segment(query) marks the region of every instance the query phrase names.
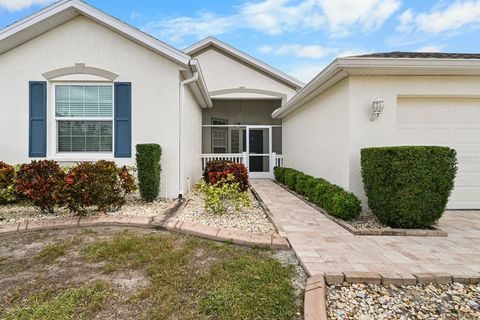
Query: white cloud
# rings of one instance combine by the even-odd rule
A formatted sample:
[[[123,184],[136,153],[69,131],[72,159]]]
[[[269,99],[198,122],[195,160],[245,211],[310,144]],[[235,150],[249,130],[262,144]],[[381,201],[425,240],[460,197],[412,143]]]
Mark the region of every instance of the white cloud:
[[[39,5],[52,3],[55,0],[0,0],[0,7],[2,7],[6,9],[11,12],[20,10],[25,9],[34,5]]]
[[[201,12],[195,17],[182,17],[157,21],[153,21],[146,24],[142,29],[147,32],[161,37],[165,37],[175,42],[180,40],[189,35],[193,35],[199,38],[218,35],[225,33],[235,26],[235,19],[228,17],[220,17],[210,12]]]
[[[401,14],[397,17],[400,23],[396,28],[397,31],[404,32],[408,32],[412,30],[414,26],[413,25],[414,16],[412,10],[408,9]]]
[[[135,19],[141,16],[141,15],[140,13],[136,11],[132,11],[130,15],[131,20],[132,19]]]
[[[351,26],[361,27],[364,31],[376,30],[398,9],[401,3],[401,0],[385,0],[381,1],[375,0],[338,0],[334,1],[328,0],[319,0],[321,4],[324,13],[326,17],[331,31],[340,33],[340,35],[351,33]]]
[[[415,50],[413,51],[420,52],[440,52],[443,50],[444,46],[438,45],[429,45],[425,46],[418,48]]]
[[[363,49],[359,48],[354,48],[356,49],[350,49],[342,51],[340,51],[337,55],[337,57],[346,57],[359,55],[371,53],[373,52],[370,50]]]
[[[212,12],[200,12],[190,17],[182,17],[163,19],[159,21],[153,21],[147,24],[144,29],[155,34],[168,37],[171,41],[178,41],[186,36],[192,35],[199,38],[209,35],[217,35],[226,33],[236,29],[252,29],[266,34],[273,35],[306,30],[311,31],[321,30],[327,32],[332,36],[343,36],[351,34],[352,30],[371,31],[379,28],[400,6],[401,0],[303,0],[299,1],[287,0],[265,0],[258,2],[247,2],[237,7],[233,15],[219,16]]]
[[[300,80],[305,82],[306,83],[310,81],[311,80],[323,70],[326,66],[325,64],[301,64],[293,66],[290,70],[289,74]]]
[[[264,53],[268,53],[272,52],[275,48],[272,46],[268,45],[264,45],[257,49],[261,52]]]
[[[442,1],[436,4],[429,13],[419,13],[415,14],[411,10],[407,10],[398,17],[400,24],[397,28],[398,31],[405,32],[419,31],[424,33],[437,34],[452,31],[454,31],[466,26],[475,27],[480,27],[480,0],[468,0],[462,1],[458,0],[449,4]]]
[[[338,50],[334,48],[329,48],[323,47],[319,45],[311,45],[289,44],[284,44],[277,47],[267,45],[261,46],[258,50],[263,53],[270,53],[276,55],[289,55],[302,58],[319,59],[331,54]]]
[[[458,29],[466,25],[475,24],[480,24],[480,1],[476,0],[474,1],[458,1],[451,4],[444,8],[439,9],[427,14],[419,14],[416,18],[416,22],[419,29],[425,32],[436,33]]]

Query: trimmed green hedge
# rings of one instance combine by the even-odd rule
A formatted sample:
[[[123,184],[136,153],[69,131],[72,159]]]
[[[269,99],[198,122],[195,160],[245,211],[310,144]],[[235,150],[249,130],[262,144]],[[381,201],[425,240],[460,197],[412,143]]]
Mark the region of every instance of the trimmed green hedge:
[[[315,178],[304,173],[291,168],[275,167],[274,174],[276,181],[285,185],[290,189],[306,197],[311,201],[324,209],[332,216],[346,220],[350,220],[357,217],[361,211],[361,202],[355,195],[344,190],[340,187],[320,178]]]
[[[361,156],[362,175],[369,206],[372,211],[379,219],[383,223],[392,227],[407,228],[426,228],[436,223],[440,218],[444,211],[453,186],[457,168],[456,151],[447,147],[433,146],[403,146],[399,147],[382,147],[361,149]]]
[[[160,175],[161,171],[160,160],[162,151],[160,145],[156,144],[136,144],[136,162],[138,173],[139,189],[141,198],[150,203],[158,197],[160,189]]]

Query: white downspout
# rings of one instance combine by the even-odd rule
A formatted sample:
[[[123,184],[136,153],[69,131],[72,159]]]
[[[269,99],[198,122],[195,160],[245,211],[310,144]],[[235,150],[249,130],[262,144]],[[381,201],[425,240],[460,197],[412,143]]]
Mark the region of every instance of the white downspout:
[[[196,81],[198,78],[198,73],[199,72],[195,71],[192,77],[184,80],[180,82],[179,93],[179,198],[183,198],[184,189],[183,191],[184,169],[184,136],[184,104],[185,86],[192,82]]]

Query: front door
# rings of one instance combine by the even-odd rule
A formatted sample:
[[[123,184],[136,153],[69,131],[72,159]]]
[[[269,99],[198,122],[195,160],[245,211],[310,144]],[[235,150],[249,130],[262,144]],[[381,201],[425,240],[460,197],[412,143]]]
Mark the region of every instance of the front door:
[[[248,162],[247,164],[249,172],[251,178],[271,178],[272,175],[270,163],[271,145],[271,126],[247,126],[246,135],[244,142],[246,142],[247,158]]]
[[[264,133],[262,129],[253,129],[249,131],[249,144],[250,148],[249,163],[249,168],[251,172],[264,172],[263,168],[264,162],[262,157],[258,156],[250,156],[253,154],[263,154],[268,152],[264,152],[264,141],[263,137]]]

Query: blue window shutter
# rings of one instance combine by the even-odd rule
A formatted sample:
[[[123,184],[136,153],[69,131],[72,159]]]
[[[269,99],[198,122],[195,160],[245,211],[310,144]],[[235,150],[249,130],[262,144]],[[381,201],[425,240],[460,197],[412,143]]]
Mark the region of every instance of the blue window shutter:
[[[123,82],[116,82],[114,85],[114,132],[115,130],[114,139],[114,156],[120,158],[131,157],[131,87],[131,83]]]
[[[46,151],[47,147],[46,142],[47,137],[46,118],[46,100],[47,94],[45,81],[30,81],[29,84],[29,157],[46,157]]]

